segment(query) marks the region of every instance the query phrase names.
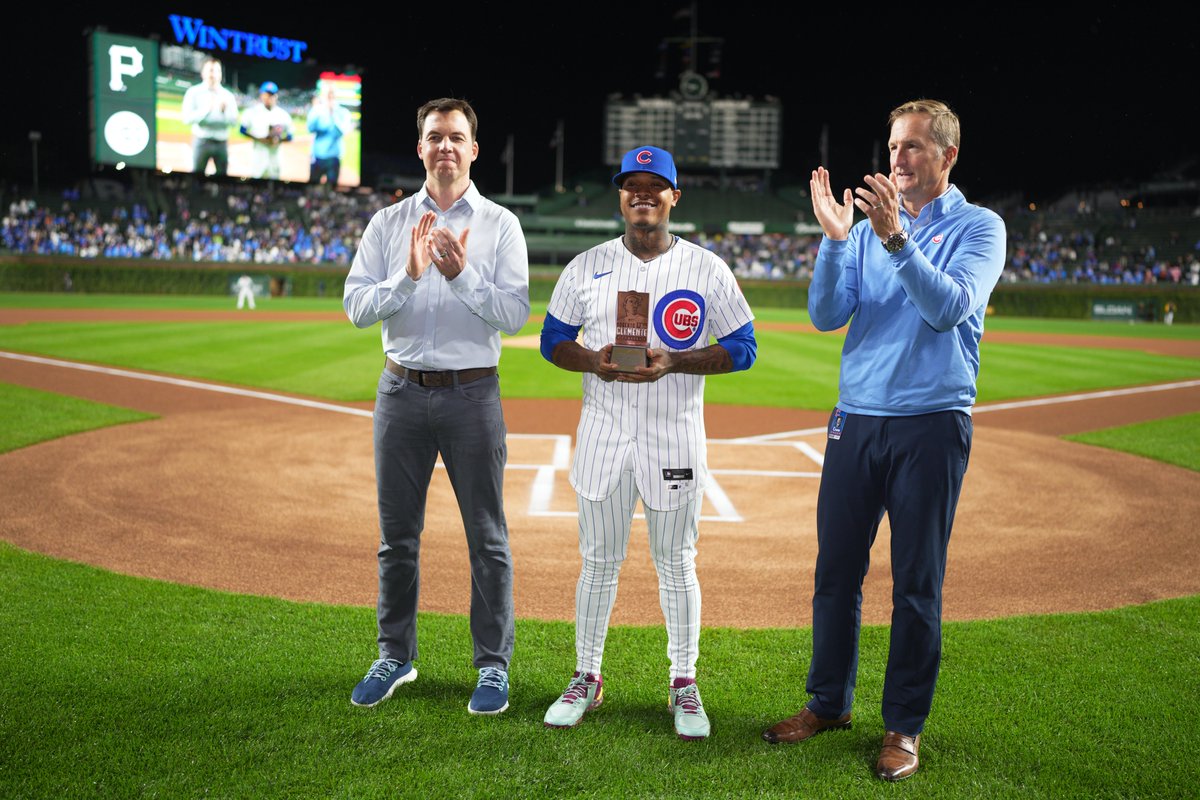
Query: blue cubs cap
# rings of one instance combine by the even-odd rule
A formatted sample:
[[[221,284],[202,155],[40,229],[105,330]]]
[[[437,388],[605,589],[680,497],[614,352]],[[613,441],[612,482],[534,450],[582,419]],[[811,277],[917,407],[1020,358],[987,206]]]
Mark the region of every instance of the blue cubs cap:
[[[623,156],[621,164],[621,171],[613,177],[613,183],[619,187],[626,176],[636,172],[645,172],[654,174],[666,179],[673,189],[677,189],[677,171],[672,155],[666,150],[652,146],[643,146],[629,151]]]
[[[260,93],[278,94],[279,88],[275,82],[271,81],[265,81],[260,87]]]

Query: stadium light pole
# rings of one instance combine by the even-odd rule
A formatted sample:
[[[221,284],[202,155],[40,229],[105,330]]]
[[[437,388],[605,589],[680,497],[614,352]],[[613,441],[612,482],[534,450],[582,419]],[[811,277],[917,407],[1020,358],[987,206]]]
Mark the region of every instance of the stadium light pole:
[[[42,137],[40,131],[30,131],[28,135],[32,148],[32,179],[33,193],[36,197],[39,191],[38,145]]]
[[[555,189],[557,193],[562,193],[566,191],[563,182],[563,172],[565,141],[565,121],[559,118],[551,145],[556,151],[556,176]]]
[[[507,138],[505,147],[502,153],[501,161],[506,165],[506,193],[510,198],[513,194],[514,184],[514,136],[510,133]]]

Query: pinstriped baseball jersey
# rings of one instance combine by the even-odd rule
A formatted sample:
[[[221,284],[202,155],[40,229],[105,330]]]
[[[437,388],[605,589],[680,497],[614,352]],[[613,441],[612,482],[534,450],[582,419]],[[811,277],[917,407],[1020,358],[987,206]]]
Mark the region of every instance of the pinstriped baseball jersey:
[[[613,492],[627,463],[632,463],[638,491],[646,505],[659,511],[678,508],[704,489],[707,482],[706,441],[703,407],[704,376],[672,373],[652,383],[605,382],[592,373],[583,374],[583,404],[570,480],[577,493],[588,500],[601,501]],[[721,338],[752,321],[753,315],[730,269],[716,254],[679,238],[666,253],[648,262],[640,261],[618,238],[592,248],[573,259],[562,272],[548,307],[548,313],[569,325],[582,327],[582,346],[595,351],[615,341],[618,291],[642,291],[650,296],[649,347],[674,352],[701,349],[710,344],[710,337]]]

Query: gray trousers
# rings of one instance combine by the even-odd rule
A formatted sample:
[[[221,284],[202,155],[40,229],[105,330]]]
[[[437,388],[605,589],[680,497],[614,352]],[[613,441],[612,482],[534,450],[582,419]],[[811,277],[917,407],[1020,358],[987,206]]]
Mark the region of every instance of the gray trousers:
[[[193,137],[193,171],[196,176],[203,176],[210,159],[214,161],[215,175],[220,176],[226,175],[228,163],[228,141],[222,140]]]
[[[470,627],[474,643],[474,667],[495,666],[507,669],[513,649],[514,631],[512,590],[513,572],[502,499],[503,475],[508,452],[497,375],[464,384],[445,387],[423,387],[385,371],[380,378],[374,415],[374,438],[380,524],[378,621],[380,657],[410,662],[418,656],[416,625],[419,585],[419,545],[424,522],[427,493],[437,456],[441,455],[459,505],[468,544],[471,576]]]

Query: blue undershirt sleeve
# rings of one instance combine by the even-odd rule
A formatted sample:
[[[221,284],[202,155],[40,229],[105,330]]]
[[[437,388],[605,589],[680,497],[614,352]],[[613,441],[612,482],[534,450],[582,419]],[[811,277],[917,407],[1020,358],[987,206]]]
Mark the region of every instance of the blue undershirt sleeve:
[[[729,352],[733,365],[732,372],[747,370],[756,360],[757,347],[752,321],[747,323],[724,337],[719,338],[717,342]],[[545,339],[543,333],[543,349]]]
[[[544,319],[540,339],[540,352],[546,360],[553,364],[553,353],[558,344],[564,341],[575,341],[581,326],[571,326],[547,313]]]

